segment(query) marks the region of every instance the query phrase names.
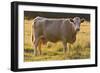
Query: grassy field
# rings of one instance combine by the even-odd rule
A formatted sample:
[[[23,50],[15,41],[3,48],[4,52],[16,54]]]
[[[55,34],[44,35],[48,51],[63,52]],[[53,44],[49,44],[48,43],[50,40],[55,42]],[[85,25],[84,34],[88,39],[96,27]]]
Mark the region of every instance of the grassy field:
[[[75,43],[73,44],[69,50],[69,52],[65,55],[64,56],[63,50],[63,46],[61,42],[58,42],[54,44],[55,43],[48,42],[47,45],[42,45],[42,55],[38,56],[34,56],[33,52],[34,52],[33,48],[32,47],[33,43],[32,45],[32,36],[31,38],[32,34],[32,20],[24,20],[24,60],[25,62],[38,61],[57,60],[62,60],[69,59],[67,60],[71,59],[69,60],[74,59],[85,59],[90,58],[90,23],[86,21],[83,23],[81,25],[80,29],[81,29],[79,33],[77,35],[77,39]]]

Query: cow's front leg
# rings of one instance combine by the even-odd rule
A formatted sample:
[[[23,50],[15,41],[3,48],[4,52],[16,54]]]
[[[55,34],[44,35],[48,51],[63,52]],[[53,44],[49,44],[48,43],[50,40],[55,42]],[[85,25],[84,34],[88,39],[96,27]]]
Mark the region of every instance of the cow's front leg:
[[[71,51],[72,47],[72,46],[69,42],[67,46],[68,46],[67,54],[70,56],[72,53]]]
[[[64,54],[66,54],[67,48],[67,43],[65,42],[63,42],[64,50],[63,48]]]
[[[70,54],[69,49],[71,48],[68,48],[72,46],[71,45],[68,47],[67,48],[68,44],[69,43],[63,42],[64,48],[64,53],[65,59],[69,59],[67,58],[71,55],[68,54]]]

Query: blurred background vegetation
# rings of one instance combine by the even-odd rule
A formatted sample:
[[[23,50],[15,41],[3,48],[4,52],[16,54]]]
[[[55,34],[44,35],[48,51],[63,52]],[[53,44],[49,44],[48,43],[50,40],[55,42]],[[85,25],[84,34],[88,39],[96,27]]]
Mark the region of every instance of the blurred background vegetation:
[[[72,18],[77,16],[78,17],[86,19],[88,21],[90,21],[90,14],[83,14],[79,13],[81,14],[77,13],[60,13],[56,12],[58,13],[54,12],[39,12],[33,11],[35,12],[31,11],[24,11],[24,18],[29,20],[32,19],[33,19],[37,16],[45,17],[49,18],[47,17],[52,18]]]

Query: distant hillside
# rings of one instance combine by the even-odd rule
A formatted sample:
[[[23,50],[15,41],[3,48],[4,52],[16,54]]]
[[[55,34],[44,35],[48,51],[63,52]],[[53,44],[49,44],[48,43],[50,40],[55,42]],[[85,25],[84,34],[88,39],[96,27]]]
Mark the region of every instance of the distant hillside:
[[[72,18],[78,16],[78,17],[83,18],[88,21],[90,21],[90,14],[81,14],[77,13],[79,14],[75,13],[60,13],[56,12],[58,13],[54,12],[38,12],[34,11],[36,12],[30,11],[24,11],[24,18],[27,19],[33,19],[37,16],[39,16],[51,18]]]

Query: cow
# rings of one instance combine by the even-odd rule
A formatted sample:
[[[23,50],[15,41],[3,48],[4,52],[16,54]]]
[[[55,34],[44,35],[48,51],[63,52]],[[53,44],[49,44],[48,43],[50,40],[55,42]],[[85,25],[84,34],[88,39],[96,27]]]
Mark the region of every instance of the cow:
[[[34,36],[34,43],[33,41],[34,47],[34,54],[37,55],[39,54],[40,56],[41,52],[41,43],[45,44],[49,41],[50,42],[57,43],[55,42],[61,41],[63,45],[63,49],[65,54],[67,50],[67,43],[73,44],[74,43],[76,39],[76,35],[77,33],[80,29],[80,24],[84,22],[84,19],[80,19],[79,17],[69,18],[48,18],[37,16],[38,17],[34,18],[33,23],[34,21],[32,28],[32,32],[33,30],[32,35],[32,39]]]

